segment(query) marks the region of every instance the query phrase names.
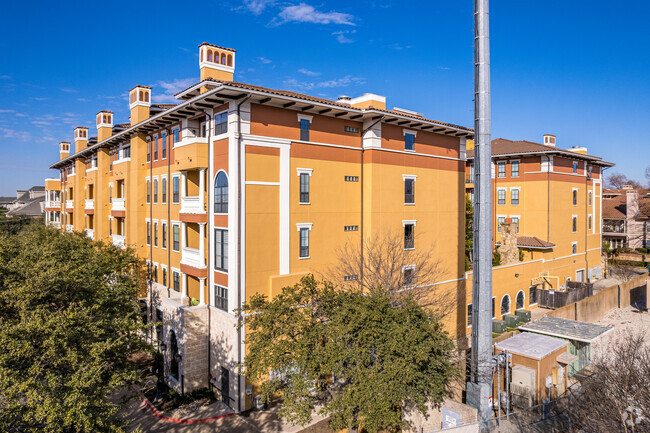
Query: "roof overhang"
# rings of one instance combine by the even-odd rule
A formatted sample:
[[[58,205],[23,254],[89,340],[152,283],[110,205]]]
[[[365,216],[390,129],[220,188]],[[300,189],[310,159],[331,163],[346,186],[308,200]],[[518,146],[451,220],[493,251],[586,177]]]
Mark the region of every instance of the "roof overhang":
[[[598,157],[588,155],[578,154],[560,149],[557,150],[522,152],[503,154],[493,154],[491,159],[506,158],[520,158],[525,156],[548,155],[560,155],[575,159],[580,159],[589,161],[596,165],[600,165],[606,167],[612,167],[616,164],[605,161]],[[473,160],[475,156],[467,156],[467,161]]]

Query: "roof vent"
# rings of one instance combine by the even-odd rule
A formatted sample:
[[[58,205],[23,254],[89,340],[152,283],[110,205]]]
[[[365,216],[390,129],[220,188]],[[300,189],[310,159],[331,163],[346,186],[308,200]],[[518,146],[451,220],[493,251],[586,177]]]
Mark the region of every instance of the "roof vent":
[[[351,103],[351,97],[346,95],[342,95],[338,97],[338,102],[343,104],[347,104],[350,105]]]
[[[418,117],[423,117],[423,114],[418,112],[401,108],[395,107],[393,107],[393,111],[395,111],[406,114]]]

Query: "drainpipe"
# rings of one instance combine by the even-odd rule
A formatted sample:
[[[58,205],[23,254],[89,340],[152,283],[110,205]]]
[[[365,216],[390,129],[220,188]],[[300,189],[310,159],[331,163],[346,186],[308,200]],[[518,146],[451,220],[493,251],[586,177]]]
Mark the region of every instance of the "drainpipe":
[[[209,293],[211,285],[210,281],[211,281],[213,272],[209,271],[207,278],[207,284],[208,295],[207,299],[208,321],[208,338],[207,347],[208,351],[207,355],[208,367],[208,388],[212,390],[211,359],[211,321],[210,300]],[[211,126],[212,116],[206,112],[204,113],[208,119],[207,121],[208,139],[208,150],[209,156],[208,167],[206,170],[208,178],[206,184],[210,186],[211,176],[209,172],[209,168],[212,162],[212,147],[211,138],[212,124]],[[208,208],[206,213],[208,217],[208,222],[206,222],[206,229],[209,227],[209,222],[211,213],[209,204],[211,199],[209,197],[210,191],[209,187],[207,193],[208,204]],[[208,249],[208,257],[210,257],[209,251],[211,251],[210,246],[210,231],[206,230],[208,241],[207,243]],[[207,269],[211,269],[209,265]]]
[[[241,294],[241,265],[242,261],[241,246],[241,237],[242,221],[241,217],[242,207],[242,189],[243,185],[241,172],[242,162],[241,148],[243,142],[241,132],[241,105],[253,96],[249,93],[237,106],[237,183],[238,187],[237,194],[237,249],[237,308],[240,308],[242,299]],[[242,332],[241,328],[243,319],[241,313],[237,317],[238,326],[237,327],[237,342],[238,364],[241,365],[242,361],[242,346],[241,342]],[[238,411],[242,413],[241,404],[241,383],[242,377],[238,374],[238,384],[237,388],[238,400]]]

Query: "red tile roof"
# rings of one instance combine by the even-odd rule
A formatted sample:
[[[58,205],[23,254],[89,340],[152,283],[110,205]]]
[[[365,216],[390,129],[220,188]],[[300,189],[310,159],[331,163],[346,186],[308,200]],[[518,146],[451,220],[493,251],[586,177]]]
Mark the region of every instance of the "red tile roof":
[[[556,246],[555,244],[542,240],[536,237],[522,236],[517,236],[517,243],[518,247],[529,248],[541,248],[543,249],[552,248]]]

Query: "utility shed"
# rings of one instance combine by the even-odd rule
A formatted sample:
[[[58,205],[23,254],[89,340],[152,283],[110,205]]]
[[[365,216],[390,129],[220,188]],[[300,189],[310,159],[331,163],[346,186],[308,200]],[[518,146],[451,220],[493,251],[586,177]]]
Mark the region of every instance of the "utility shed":
[[[519,327],[521,331],[548,336],[568,342],[569,344],[568,352],[578,358],[569,365],[569,370],[568,375],[570,377],[591,364],[591,344],[603,335],[612,330],[613,328],[605,326],[584,322],[547,316],[530,323],[525,324]]]
[[[563,355],[567,353],[568,342],[538,334],[530,333],[521,333],[494,345],[497,352],[507,351],[512,355],[513,377],[511,384],[511,390],[514,402],[518,396],[522,398],[529,398],[532,404],[540,403],[543,398],[549,397],[554,398],[565,393],[567,381],[566,363]],[[550,397],[547,387],[547,381],[552,384]],[[520,367],[526,368],[520,371]],[[523,378],[517,378],[518,374]]]

